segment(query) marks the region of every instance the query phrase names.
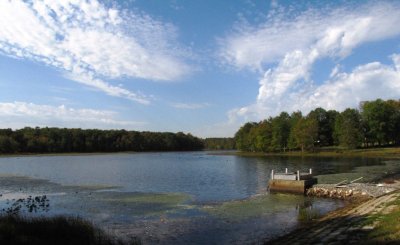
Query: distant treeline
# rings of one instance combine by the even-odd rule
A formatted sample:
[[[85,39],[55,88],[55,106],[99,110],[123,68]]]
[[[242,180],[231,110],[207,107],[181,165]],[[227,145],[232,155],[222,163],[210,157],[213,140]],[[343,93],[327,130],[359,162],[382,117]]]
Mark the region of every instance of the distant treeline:
[[[236,149],[236,143],[234,138],[206,138],[204,141],[204,146],[206,150],[231,150]]]
[[[310,112],[307,116],[303,116],[301,112],[294,112],[290,115],[284,111],[278,116],[269,118],[260,122],[251,122],[247,123],[239,129],[235,135],[236,146],[239,150],[255,152],[276,152],[292,150],[313,151],[318,147],[333,146],[339,146],[350,149],[365,147],[388,145],[398,145],[400,142],[400,100],[390,100],[384,101],[378,98],[377,100],[362,102],[359,109],[353,109],[349,108],[341,112],[333,110],[326,110],[322,108],[318,108]]]
[[[134,151],[138,152],[149,151],[181,151],[202,150],[204,146],[203,140],[193,136],[190,134],[176,133],[143,132],[120,130],[75,129],[59,128],[35,128],[27,127],[25,128],[16,130],[8,129],[0,129],[0,153],[57,153],[80,152],[111,152]]]

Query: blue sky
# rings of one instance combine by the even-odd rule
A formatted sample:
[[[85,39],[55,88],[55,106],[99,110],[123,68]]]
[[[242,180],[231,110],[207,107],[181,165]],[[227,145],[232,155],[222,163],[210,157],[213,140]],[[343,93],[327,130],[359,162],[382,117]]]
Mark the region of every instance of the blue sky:
[[[0,128],[18,128],[29,126],[71,127],[157,131],[188,132],[201,137],[231,137],[244,122],[261,120],[284,111],[290,112],[300,110],[305,114],[317,107],[342,111],[348,107],[357,107],[360,101],[377,99],[400,99],[400,3],[396,1],[271,1],[230,1],[136,0],[132,1],[68,0],[61,1],[45,0],[13,1],[5,0],[0,3]]]

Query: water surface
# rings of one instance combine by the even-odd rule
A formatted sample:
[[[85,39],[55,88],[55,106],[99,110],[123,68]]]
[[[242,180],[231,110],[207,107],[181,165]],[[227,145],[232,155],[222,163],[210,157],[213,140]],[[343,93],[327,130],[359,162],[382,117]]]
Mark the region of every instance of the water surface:
[[[386,165],[380,161],[371,159],[300,158],[246,157],[227,155],[210,155],[205,152],[180,152],[178,153],[156,153],[42,156],[6,157],[0,158],[0,191],[3,195],[0,199],[1,208],[7,207],[14,199],[46,194],[50,201],[50,209],[45,212],[32,214],[26,209],[20,210],[28,215],[78,215],[91,220],[112,233],[126,237],[139,236],[146,243],[219,243],[248,243],[259,242],[286,232],[310,218],[316,217],[343,205],[342,201],[281,194],[268,194],[266,190],[271,170],[282,170],[287,167],[291,171],[313,169],[314,173],[330,176],[332,181],[338,178],[335,174],[342,173],[357,173],[357,169],[373,167],[379,170]]]

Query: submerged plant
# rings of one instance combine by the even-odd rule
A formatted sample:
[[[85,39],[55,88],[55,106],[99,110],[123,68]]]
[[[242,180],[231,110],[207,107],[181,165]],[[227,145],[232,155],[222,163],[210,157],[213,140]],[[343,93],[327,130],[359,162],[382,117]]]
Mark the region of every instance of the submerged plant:
[[[31,213],[44,212],[48,212],[50,208],[50,201],[45,194],[40,196],[33,196],[35,197],[30,196],[27,198],[21,198],[16,200],[14,199],[12,200],[13,202],[10,207],[6,208],[3,208],[2,211],[9,215],[16,215],[23,211],[25,211]]]

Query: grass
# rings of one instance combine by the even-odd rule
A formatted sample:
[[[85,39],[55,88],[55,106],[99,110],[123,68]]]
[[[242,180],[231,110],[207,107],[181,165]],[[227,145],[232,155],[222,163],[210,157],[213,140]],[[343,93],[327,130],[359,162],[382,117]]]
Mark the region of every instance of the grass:
[[[57,217],[47,218],[26,218],[14,215],[8,215],[4,216],[0,216],[0,244],[18,244],[22,245],[27,244],[53,245],[51,244],[63,245],[76,244],[99,245],[104,245],[125,244],[123,241],[114,239],[92,224],[91,223],[80,218]],[[140,241],[134,240],[128,244],[140,244]]]
[[[376,224],[375,228],[368,235],[368,239],[370,243],[377,244],[395,244],[400,242],[400,198],[397,198],[397,200],[390,202],[386,204],[388,207],[392,207],[389,212],[377,214],[370,217],[367,222],[369,224]]]
[[[353,149],[351,150],[338,147],[322,147],[313,152],[290,151],[286,152],[267,153],[257,152],[238,152],[220,153],[223,154],[230,154],[242,156],[287,156],[316,157],[361,157],[384,158],[400,158],[400,147],[381,147],[373,148]]]

